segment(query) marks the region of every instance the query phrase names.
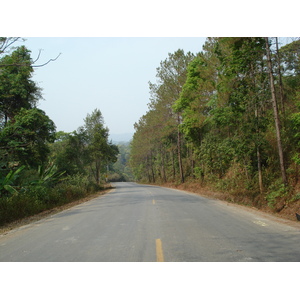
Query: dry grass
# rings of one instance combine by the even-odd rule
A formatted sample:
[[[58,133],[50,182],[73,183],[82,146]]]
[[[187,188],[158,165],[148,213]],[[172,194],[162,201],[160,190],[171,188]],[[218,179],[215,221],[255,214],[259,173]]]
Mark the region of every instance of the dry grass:
[[[277,203],[282,208],[280,210],[275,207],[275,209],[270,208],[267,203],[263,195],[256,196],[254,199],[245,195],[239,194],[234,195],[226,192],[214,191],[209,187],[202,187],[199,183],[195,182],[187,182],[182,184],[168,183],[162,184],[160,185],[166,187],[175,188],[181,190],[192,192],[205,197],[221,200],[255,209],[274,216],[288,220],[297,222],[296,217],[296,212],[300,214],[300,201],[288,202],[283,203],[285,204]]]

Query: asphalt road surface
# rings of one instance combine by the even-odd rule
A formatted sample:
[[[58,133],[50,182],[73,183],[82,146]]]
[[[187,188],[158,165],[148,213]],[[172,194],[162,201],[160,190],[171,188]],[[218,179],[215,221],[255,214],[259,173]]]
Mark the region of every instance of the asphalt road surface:
[[[298,223],[283,221],[265,214],[217,200],[207,199],[195,194],[154,186],[131,183],[115,183],[115,188],[109,193],[34,223],[19,228],[0,236],[0,261],[13,262],[115,262],[219,262],[295,261],[300,262],[300,227]]]

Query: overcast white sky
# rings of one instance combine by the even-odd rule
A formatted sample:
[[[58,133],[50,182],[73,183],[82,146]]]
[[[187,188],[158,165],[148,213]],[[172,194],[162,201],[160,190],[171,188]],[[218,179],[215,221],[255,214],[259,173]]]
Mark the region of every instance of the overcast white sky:
[[[83,124],[83,119],[96,108],[101,109],[106,125],[109,129],[111,134],[134,133],[133,125],[148,110],[149,94],[148,81],[155,82],[156,68],[168,57],[168,53],[172,53],[180,48],[187,52],[197,53],[202,50],[202,46],[206,38],[191,38],[185,37],[181,38],[125,37],[121,38],[113,37],[85,37],[81,38],[69,37],[44,37],[28,37],[24,43],[32,52],[32,59],[37,58],[39,49],[44,49],[38,62],[43,63],[62,53],[57,60],[35,70],[33,80],[37,82],[43,91],[44,100],[40,101],[39,107],[55,122],[58,131],[71,132]]]

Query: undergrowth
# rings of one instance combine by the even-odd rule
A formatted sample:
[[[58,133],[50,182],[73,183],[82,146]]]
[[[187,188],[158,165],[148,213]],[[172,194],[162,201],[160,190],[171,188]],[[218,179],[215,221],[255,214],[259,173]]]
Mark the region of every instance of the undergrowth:
[[[13,221],[33,215],[52,208],[66,204],[84,197],[100,190],[104,188],[91,182],[90,182],[87,177],[81,175],[68,176],[67,178],[54,186],[40,185],[35,185],[29,186],[21,192],[1,197],[0,202],[0,226]]]

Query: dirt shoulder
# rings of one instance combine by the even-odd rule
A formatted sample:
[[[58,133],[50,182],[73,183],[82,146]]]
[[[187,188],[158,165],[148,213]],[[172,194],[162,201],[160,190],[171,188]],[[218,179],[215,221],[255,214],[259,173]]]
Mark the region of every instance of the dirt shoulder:
[[[83,203],[94,199],[105,194],[109,193],[113,188],[111,185],[107,185],[104,190],[98,191],[100,192],[95,193],[83,198],[55,208],[41,212],[41,213],[28,217],[18,220],[0,227],[0,235],[3,235],[12,230],[25,225],[38,221],[42,219],[50,216],[72,207]]]
[[[181,184],[168,183],[162,184],[156,184],[165,187],[174,188],[176,189],[194,193],[204,197],[226,201],[230,205],[238,205],[244,207],[242,208],[258,211],[268,215],[280,218],[284,221],[284,220],[293,222],[296,224],[300,224],[300,223],[296,218],[296,213],[300,214],[300,201],[292,202],[284,205],[282,209],[278,212],[274,209],[270,208],[267,204],[263,204],[264,200],[262,198],[259,205],[253,205],[253,200],[244,196],[235,196],[228,193],[213,191],[205,187],[201,187],[198,183],[192,182],[188,182]]]

